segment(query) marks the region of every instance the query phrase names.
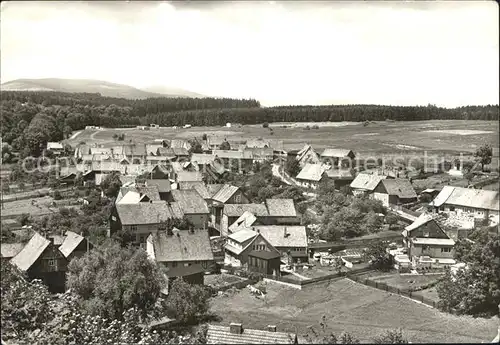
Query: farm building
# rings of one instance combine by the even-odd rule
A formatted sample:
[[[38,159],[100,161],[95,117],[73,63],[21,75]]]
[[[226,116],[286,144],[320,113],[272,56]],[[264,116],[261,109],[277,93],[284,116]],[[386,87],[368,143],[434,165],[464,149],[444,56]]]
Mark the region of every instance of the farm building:
[[[352,150],[346,149],[342,149],[326,148],[320,155],[322,162],[329,165],[334,168],[349,168],[349,169],[354,167],[354,160],[356,156]]]
[[[228,236],[224,249],[225,256],[224,263],[234,267],[242,267],[251,271],[280,276],[280,261],[281,253],[268,242],[262,235],[255,231],[247,229],[248,230],[242,230]]]
[[[318,188],[319,184],[324,181],[328,178],[325,172],[327,168],[321,164],[312,164],[306,163],[302,169],[296,177],[296,179],[300,184],[302,186],[307,188],[311,188],[315,189]]]
[[[301,167],[303,167],[307,164],[317,164],[321,163],[320,157],[312,147],[311,145],[307,144],[305,144],[303,148],[301,150],[297,151],[289,151],[288,154],[289,157],[294,157],[298,160]]]
[[[445,186],[432,202],[429,205],[433,207],[435,212],[441,212],[459,214],[470,215],[476,218],[486,220],[492,217],[499,217],[499,191],[494,191],[457,187]]]
[[[296,334],[280,332],[276,332],[276,326],[267,325],[267,330],[245,329],[238,323],[232,323],[228,326],[216,325],[208,325],[207,336],[207,344],[298,344],[297,338]]]
[[[54,244],[53,240],[45,238],[36,231],[27,244],[12,258],[11,263],[21,271],[26,273],[29,279],[41,279],[51,292],[65,292],[66,273],[68,261],[65,257]]]
[[[181,190],[173,190],[171,191],[174,202],[172,203],[177,203],[179,207],[182,211],[187,220],[197,228],[201,228],[203,229],[207,228],[210,212],[206,202],[200,194],[196,190],[192,189]]]
[[[354,195],[371,194],[378,185],[381,180],[387,179],[387,176],[382,175],[374,174],[359,173],[350,185],[351,188]]]
[[[431,260],[431,267],[435,267],[450,266],[456,263],[453,258],[455,241],[449,237],[434,218],[428,214],[422,214],[410,225],[402,232],[404,245],[408,252],[408,256],[412,262],[414,267],[419,267],[422,263],[420,257],[429,257]]]
[[[380,200],[384,206],[394,205],[405,204],[413,202],[417,200],[417,195],[410,181],[406,179],[382,179],[378,184],[373,191],[372,197],[375,199]]]
[[[204,274],[210,270],[214,263],[214,258],[211,247],[209,236],[207,230],[179,230],[174,228],[171,232],[165,231],[150,234],[147,239],[146,244],[146,249],[148,256],[164,268],[168,279],[180,277],[187,282],[194,284],[204,284]]]
[[[228,170],[240,173],[249,173],[252,169],[254,160],[253,153],[250,151],[221,150],[220,150],[213,150],[212,154],[214,155],[215,161],[221,164]]]

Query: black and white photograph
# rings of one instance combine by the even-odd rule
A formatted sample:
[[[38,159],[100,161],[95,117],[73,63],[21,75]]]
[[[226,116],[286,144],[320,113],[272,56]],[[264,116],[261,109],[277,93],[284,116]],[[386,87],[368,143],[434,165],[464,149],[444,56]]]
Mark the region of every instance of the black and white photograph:
[[[495,1],[338,1],[157,1],[111,1],[2,1],[0,13],[0,85],[1,345],[160,344],[381,344],[500,343],[499,3]]]

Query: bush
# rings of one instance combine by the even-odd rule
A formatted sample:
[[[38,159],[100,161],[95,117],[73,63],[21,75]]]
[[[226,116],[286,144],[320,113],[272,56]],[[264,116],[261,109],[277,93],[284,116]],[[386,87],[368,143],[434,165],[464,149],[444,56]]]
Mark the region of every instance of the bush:
[[[306,130],[310,130],[311,129],[309,125],[308,125],[303,129]]]
[[[266,122],[262,124],[262,127],[265,128],[269,128],[269,124],[270,123]]]
[[[318,125],[314,125],[313,124],[312,129],[319,129],[319,126]]]
[[[53,196],[54,200],[61,200],[62,198],[62,196],[60,192],[59,191],[55,191]]]

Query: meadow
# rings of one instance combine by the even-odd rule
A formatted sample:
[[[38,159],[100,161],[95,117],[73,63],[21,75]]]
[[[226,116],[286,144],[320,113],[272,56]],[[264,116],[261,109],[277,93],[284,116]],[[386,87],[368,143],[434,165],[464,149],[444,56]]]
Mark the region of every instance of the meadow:
[[[428,156],[435,155],[448,158],[458,156],[461,152],[465,155],[473,153],[478,147],[484,144],[489,144],[493,147],[494,158],[493,167],[498,166],[499,146],[499,123],[494,121],[440,120],[431,121],[408,121],[392,122],[388,121],[370,122],[366,125],[358,122],[304,123],[271,123],[269,128],[265,128],[261,125],[248,125],[228,128],[224,127],[194,127],[186,129],[161,128],[144,131],[134,128],[130,128],[94,130],[85,130],[67,140],[70,145],[74,146],[81,142],[92,144],[96,143],[109,146],[121,143],[113,139],[114,134],[125,133],[125,142],[145,143],[159,138],[174,139],[200,137],[204,134],[230,140],[242,140],[259,138],[283,140],[286,150],[299,149],[306,143],[312,144],[315,149],[320,150],[326,147],[348,148],[363,156],[373,155],[382,156],[402,156],[417,155],[422,158],[426,151]]]
[[[387,329],[401,328],[409,341],[416,343],[437,343],[490,342],[496,335],[498,322],[498,318],[485,319],[447,314],[404,297],[359,284],[347,279],[341,279],[330,283],[314,285],[303,290],[298,290],[269,282],[266,287],[267,293],[265,300],[259,299],[251,295],[247,289],[243,289],[231,295],[214,297],[211,301],[211,310],[223,318],[219,323],[226,325],[232,322],[240,322],[247,328],[264,329],[268,324],[276,325],[279,331],[295,332],[300,336],[306,334],[309,326],[313,326],[316,330],[320,329],[319,324],[323,315],[327,318],[327,331],[339,335],[343,332],[350,332],[363,342],[370,342],[377,335]]]

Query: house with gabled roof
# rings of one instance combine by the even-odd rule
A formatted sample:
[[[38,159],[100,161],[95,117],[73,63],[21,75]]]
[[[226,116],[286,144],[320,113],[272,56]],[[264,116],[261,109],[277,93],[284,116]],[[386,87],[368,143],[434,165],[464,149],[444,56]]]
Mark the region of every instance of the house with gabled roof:
[[[301,167],[308,163],[311,164],[316,164],[321,163],[320,157],[319,156],[312,146],[308,144],[305,144],[303,148],[298,151],[290,151],[288,152],[288,156],[294,157],[298,160]]]
[[[173,279],[180,277],[187,282],[194,284],[204,284],[204,274],[210,270],[215,263],[208,232],[209,231],[200,229],[194,230],[182,230],[174,229],[170,232],[166,231],[162,231],[149,235],[147,239],[146,248],[149,257],[162,267],[169,282]]]
[[[183,211],[176,202],[169,203],[161,201],[145,202],[141,202],[133,204],[126,204],[116,203],[112,210],[109,219],[110,229],[109,227],[108,238],[119,232],[127,232],[134,238],[136,243],[145,245],[146,239],[149,234],[159,231],[166,230],[166,221],[176,219],[182,219],[184,215]]]
[[[234,223],[247,211],[257,218],[254,224],[267,225],[300,225],[300,220],[296,211],[293,199],[267,199],[263,204],[225,204],[223,208],[222,216],[220,224],[218,224],[219,230],[222,236],[227,236],[229,232],[229,227]]]
[[[228,326],[209,324],[207,332],[207,344],[298,344],[297,335],[293,333],[277,332],[275,325],[268,325],[266,330],[249,329],[243,328],[242,323],[232,323]]]
[[[283,258],[285,263],[293,263],[297,262],[308,263],[308,254],[307,249],[308,245],[307,234],[305,226],[272,225],[255,225],[250,227],[251,229],[258,232],[275,248],[281,253],[281,257]]]
[[[141,202],[149,203],[155,201],[159,201],[161,200],[157,185],[150,186],[135,184],[134,186],[126,187],[121,187],[118,194],[116,201],[117,204],[133,204]]]
[[[394,205],[405,204],[411,203],[417,201],[417,195],[411,183],[408,179],[384,179],[380,181],[373,191],[372,197],[377,200],[380,200],[384,206]]]
[[[59,250],[69,262],[74,258],[77,258],[82,256],[93,248],[93,245],[84,237],[77,233],[70,231],[66,231],[64,240],[59,247]]]
[[[187,189],[181,190],[172,190],[172,197],[175,203],[177,203],[187,220],[195,226],[195,228],[199,228],[206,229],[208,226],[209,217],[210,213],[208,206],[206,202],[200,194],[194,189]]]
[[[372,174],[363,173],[359,173],[353,180],[350,185],[352,192],[355,196],[360,195],[368,195],[372,193],[377,186],[381,180],[387,179],[388,177],[384,175]]]
[[[325,148],[320,156],[323,163],[327,164],[334,168],[347,168],[349,169],[354,168],[354,164],[355,154],[352,150],[347,149]]]
[[[200,195],[207,203],[208,204],[210,203],[211,195],[206,186],[204,182],[200,181],[188,181],[184,182],[179,182],[178,185],[178,189],[181,190],[196,190]]]
[[[327,168],[321,164],[314,164],[306,163],[302,168],[298,175],[295,178],[300,184],[303,187],[316,189],[320,184],[328,178],[325,172]]]
[[[242,267],[251,271],[280,276],[280,261],[281,253],[268,242],[262,235],[255,231],[248,229],[244,229],[228,236],[224,249],[225,256],[224,263],[234,267]]]
[[[424,213],[417,218],[412,224],[408,225],[402,233],[404,246],[407,250],[407,254],[414,267],[426,266],[435,267],[451,266],[455,264],[454,255],[455,240],[451,239],[432,215]]]
[[[246,173],[251,171],[252,169],[254,159],[252,151],[226,150],[213,150],[212,153],[215,158],[215,162],[224,166],[226,170],[242,173]]]
[[[171,183],[169,179],[146,179],[144,183],[146,187],[153,188],[157,190],[159,194],[159,198],[162,200],[170,201],[171,199]]]
[[[65,292],[66,273],[68,262],[66,258],[53,243],[52,241],[35,232],[26,245],[9,261],[21,271],[27,274],[29,279],[41,279],[48,287],[50,292]]]
[[[434,212],[453,213],[459,215],[469,215],[475,218],[486,220],[493,216],[499,217],[499,192],[487,190],[467,188],[448,186],[444,186],[443,188],[435,198],[429,205],[434,208]]]

